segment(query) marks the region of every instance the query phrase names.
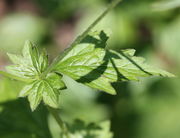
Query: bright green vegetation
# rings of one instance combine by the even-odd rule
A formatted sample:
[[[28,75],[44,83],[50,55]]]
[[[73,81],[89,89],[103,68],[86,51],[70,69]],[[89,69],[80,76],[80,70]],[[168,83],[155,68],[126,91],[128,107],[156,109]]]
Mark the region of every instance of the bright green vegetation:
[[[143,57],[136,56],[136,49],[128,49],[116,51],[108,48],[108,40],[110,36],[104,31],[92,31],[96,24],[103,19],[104,16],[118,4],[121,0],[117,0],[111,3],[108,8],[79,36],[75,40],[68,49],[67,49],[50,63],[46,50],[38,47],[31,41],[26,41],[21,54],[17,54],[9,53],[7,54],[13,65],[6,66],[6,71],[0,71],[0,74],[9,78],[2,81],[6,87],[0,89],[2,91],[8,91],[7,95],[0,100],[0,102],[4,102],[7,99],[13,100],[17,95],[20,97],[27,97],[30,105],[31,110],[27,107],[29,107],[23,99],[9,103],[3,103],[1,106],[0,111],[0,137],[5,138],[52,138],[47,122],[49,118],[47,116],[47,111],[49,111],[60,128],[60,138],[114,138],[110,128],[110,121],[106,121],[99,123],[89,123],[78,120],[74,121],[74,123],[64,123],[59,114],[59,109],[62,107],[60,103],[65,101],[61,97],[64,91],[69,87],[64,78],[68,77],[77,82],[83,85],[94,89],[98,91],[102,91],[112,95],[117,95],[117,85],[121,82],[129,81],[132,82],[139,81],[144,82],[140,79],[148,77],[158,76],[165,77],[174,77],[174,75],[168,72],[150,65],[146,63]],[[13,132],[15,133],[8,134],[8,129],[11,121],[13,124]],[[12,90],[17,92],[13,95],[9,94]],[[2,120],[6,115],[10,120]],[[17,120],[14,115],[23,117]],[[132,84],[132,88],[138,88],[138,86]],[[86,106],[88,105],[95,106],[89,102]],[[77,95],[83,99],[80,94]],[[25,122],[29,125],[26,125],[22,122]],[[72,104],[74,109],[75,103]],[[10,86],[14,88],[6,88]],[[47,107],[46,109],[41,103]],[[82,105],[87,102],[81,103]],[[140,109],[145,107],[141,106]],[[39,121],[38,118],[42,118]]]

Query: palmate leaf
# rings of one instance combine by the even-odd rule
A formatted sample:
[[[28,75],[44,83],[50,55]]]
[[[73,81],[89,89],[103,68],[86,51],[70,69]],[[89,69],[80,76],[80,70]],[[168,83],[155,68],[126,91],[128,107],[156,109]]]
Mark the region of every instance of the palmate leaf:
[[[40,53],[37,48],[37,47],[33,45],[30,41],[26,41],[26,42],[23,49],[22,54],[22,55],[9,54],[8,52],[8,55],[10,59],[15,65],[7,66],[6,68],[8,72],[12,74],[20,77],[26,79],[34,80],[38,79],[38,78],[42,72],[46,71],[45,70],[48,66],[48,60],[46,52],[44,51]]]
[[[54,70],[58,72],[69,76],[79,82],[91,87],[107,92],[111,94],[116,94],[116,92],[112,85],[113,82],[123,81],[138,80],[139,77],[157,76],[172,77],[175,76],[165,71],[155,68],[144,63],[144,58],[134,56],[135,50],[131,49],[125,50],[120,51],[119,53],[112,50],[106,50],[106,42],[108,39],[107,35],[102,31],[100,32],[93,32],[88,35],[67,54],[57,65]]]
[[[8,73],[13,74],[11,75],[17,76],[21,78],[29,80],[29,83],[26,85],[24,87],[21,91],[19,95],[21,97],[29,96],[28,97],[28,101],[29,99],[31,109],[34,111],[43,99],[44,103],[54,108],[58,108],[59,104],[59,90],[62,89],[66,88],[64,83],[62,80],[62,75],[55,73],[49,73],[42,78],[42,73],[47,69],[48,65],[48,60],[47,55],[45,51],[39,52],[37,48],[31,42],[27,41],[22,52],[22,55],[8,54],[11,60],[15,65],[8,66],[7,69]]]
[[[22,97],[28,96],[28,100],[29,100],[32,111],[33,109],[34,111],[43,99],[44,103],[54,108],[58,108],[59,102],[59,90],[62,89],[66,88],[64,82],[62,80],[62,76],[58,75],[54,73],[50,73],[45,80],[38,80],[31,83],[25,86],[21,91],[19,95],[21,97]]]

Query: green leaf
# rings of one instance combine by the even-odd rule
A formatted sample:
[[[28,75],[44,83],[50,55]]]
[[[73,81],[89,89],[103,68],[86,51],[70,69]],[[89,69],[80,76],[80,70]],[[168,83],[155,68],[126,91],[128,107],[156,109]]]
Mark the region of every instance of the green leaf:
[[[87,124],[80,120],[76,120],[72,125],[68,125],[68,128],[69,136],[73,138],[81,138],[79,137],[84,138],[86,137],[91,138],[112,138],[113,136],[112,132],[110,132],[110,121],[105,121],[98,124],[93,123]],[[62,134],[62,137],[65,138],[67,137]]]
[[[23,99],[17,99],[19,100],[15,100],[0,104],[0,108],[3,110],[0,110],[0,137],[3,138],[52,138],[48,125],[48,114],[47,109],[43,106],[42,106],[32,113],[28,106],[27,102]]]
[[[39,52],[36,46],[33,45],[30,41],[26,41],[25,45],[22,52],[23,53],[21,57],[21,55],[9,54],[8,55],[11,61],[17,65],[13,65],[6,67],[6,68],[9,73],[17,76],[23,78],[27,79],[36,80],[38,77],[39,79],[40,74],[45,71],[48,65],[47,55],[43,52],[39,53]]]
[[[48,74],[46,79],[42,80],[38,80],[31,83],[25,86],[21,91],[19,95],[21,97],[23,97],[28,96],[28,100],[29,100],[32,111],[34,111],[40,103],[42,99],[44,102],[44,103],[54,108],[58,108],[59,106],[59,94],[60,94],[59,90],[62,89],[66,88],[64,82],[61,80],[62,76],[58,76],[60,75],[53,73],[49,73],[51,74]]]
[[[54,87],[52,88],[59,90],[60,89],[61,90],[66,89],[66,85],[65,84],[62,80],[62,75],[61,74],[53,73],[49,73],[46,78],[46,81],[52,86]]]
[[[45,87],[43,94],[43,99],[45,103],[46,104],[52,107],[57,108],[58,108],[59,102],[59,93],[60,95],[59,90],[61,90],[66,89],[66,85],[65,84],[62,80],[62,76],[63,75],[54,73],[50,73],[47,75],[47,79],[45,80],[44,81],[44,89]]]
[[[106,45],[106,42],[108,38],[106,34],[102,31],[98,33],[97,32],[91,33],[86,37],[69,52],[62,60],[58,62],[57,66],[53,69],[57,71],[57,72],[62,73],[69,76],[79,82],[91,87],[107,92],[111,94],[117,94],[113,87],[113,83],[120,81],[125,81],[138,80],[139,77],[158,76],[171,77],[175,76],[170,73],[150,66],[144,63],[144,58],[134,56],[135,52],[135,49],[121,50],[119,53],[112,50],[105,49]]]
[[[33,82],[29,84],[24,86],[24,88],[20,91],[19,96],[20,97],[24,97],[28,96],[31,91],[32,88],[33,90],[33,88],[36,83]]]
[[[5,75],[9,77],[13,77],[13,79],[22,80],[27,80],[25,81],[29,83],[28,84],[24,86],[24,87],[19,94],[20,97],[24,97],[28,96],[28,101],[29,99],[31,109],[34,111],[43,99],[44,103],[54,108],[58,108],[59,106],[59,94],[61,93],[58,91],[67,88],[62,80],[62,75],[58,73],[49,73],[43,76],[43,74],[47,68],[48,66],[48,59],[47,55],[45,51],[39,52],[39,51],[36,46],[33,45],[30,41],[26,41],[25,45],[22,52],[22,55],[8,54],[8,55],[10,59],[15,65],[11,65],[7,67],[8,73],[2,72],[0,72],[0,73]]]
[[[14,81],[11,79],[3,77],[3,78],[0,79],[0,103],[4,103],[9,101],[14,100],[18,98],[18,94],[19,92],[22,88],[24,84],[18,81]]]
[[[45,87],[43,94],[43,99],[44,103],[54,108],[58,108],[59,104],[59,94],[58,90],[53,88],[53,86],[46,81],[44,81],[44,89]]]
[[[29,90],[28,99],[30,103],[30,108],[31,106],[32,111],[34,111],[40,103],[42,99],[43,88],[44,86],[42,85],[44,85],[42,81],[35,81],[33,87]]]

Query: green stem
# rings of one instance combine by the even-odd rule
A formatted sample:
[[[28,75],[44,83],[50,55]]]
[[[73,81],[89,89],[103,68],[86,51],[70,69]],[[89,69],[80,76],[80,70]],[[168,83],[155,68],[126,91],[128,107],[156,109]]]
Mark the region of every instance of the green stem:
[[[9,73],[2,71],[0,71],[0,74],[6,77],[17,80],[28,83],[32,82],[34,80],[22,78]]]
[[[57,109],[54,109],[50,107],[47,107],[49,111],[55,119],[63,133],[65,134],[66,138],[70,138],[69,137],[68,131],[66,125],[62,120]]]
[[[122,0],[114,0],[107,8],[102,14],[98,17],[97,18],[83,33],[78,37],[77,37],[73,43],[71,45],[73,46],[77,44],[83,40],[92,28],[94,28],[107,14],[107,12],[108,14],[110,10],[111,11],[116,5],[117,7],[117,4]]]
[[[72,44],[71,43],[70,48],[66,49],[63,53],[59,55],[47,69],[42,75],[42,77],[46,76],[49,72],[51,72],[55,65],[62,59],[63,59],[66,54],[75,46],[76,46],[76,44],[80,43],[89,32],[90,31],[106,16],[109,12],[110,11],[116,6],[119,5],[117,4],[123,0],[114,0],[101,15],[98,17],[97,18],[82,34],[76,38]]]

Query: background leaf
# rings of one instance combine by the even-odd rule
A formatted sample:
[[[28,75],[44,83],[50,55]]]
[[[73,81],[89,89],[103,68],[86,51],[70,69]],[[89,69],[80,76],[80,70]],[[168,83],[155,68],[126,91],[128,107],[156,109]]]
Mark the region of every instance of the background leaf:
[[[21,55],[9,54],[8,55],[12,61],[15,65],[8,66],[7,68],[10,74],[14,75],[21,79],[26,78],[31,80],[31,82],[24,87],[21,91],[19,95],[21,97],[23,97],[28,96],[28,100],[29,100],[32,111],[34,111],[40,103],[43,100],[45,104],[46,104],[54,108],[58,108],[59,106],[59,92],[60,88],[61,90],[66,88],[65,84],[62,80],[62,75],[57,73],[49,73],[44,75],[43,73],[44,73],[48,66],[48,59],[47,55],[45,51],[40,52],[37,48],[37,47],[33,45],[30,41],[26,41],[24,47],[22,51],[22,57]],[[44,76],[41,75],[43,74]]]
[[[6,102],[17,99],[18,98],[18,94],[21,89],[22,88],[24,84],[20,82],[12,80],[8,78],[3,77],[2,79],[1,77],[0,84],[0,103]]]
[[[80,138],[78,137],[87,138],[112,138],[113,136],[113,135],[110,131],[110,123],[109,121],[105,121],[101,123],[97,124],[93,123],[87,124],[82,121],[78,120],[76,120],[72,125],[68,125],[68,129],[70,137],[75,138]],[[64,138],[66,137],[64,135],[64,137],[62,136]]]
[[[0,134],[1,138],[52,138],[48,127],[47,120],[47,110],[43,107],[41,106],[38,110],[33,113],[31,111],[29,107],[28,106],[27,102],[24,101],[26,100],[19,99],[21,100],[17,100],[1,104],[0,106],[2,109],[0,112]]]

